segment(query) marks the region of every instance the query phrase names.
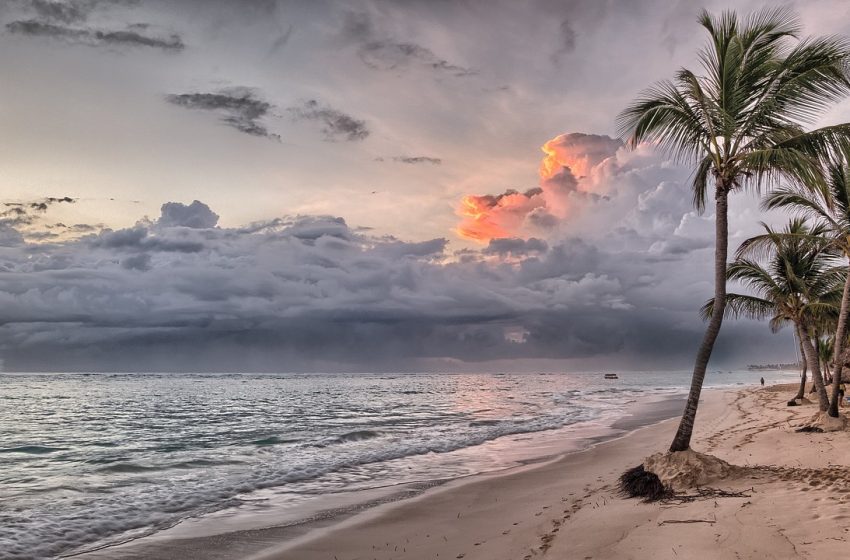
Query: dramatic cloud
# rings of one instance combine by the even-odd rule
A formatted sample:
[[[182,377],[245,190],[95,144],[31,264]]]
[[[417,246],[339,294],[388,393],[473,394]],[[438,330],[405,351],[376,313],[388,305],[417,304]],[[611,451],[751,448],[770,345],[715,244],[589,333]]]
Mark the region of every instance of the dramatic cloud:
[[[523,192],[510,189],[499,195],[469,195],[463,198],[457,213],[464,219],[457,229],[459,235],[468,239],[484,242],[497,238],[514,236],[526,228],[526,221],[535,216],[542,222],[554,226],[558,220],[546,211],[546,202],[541,188],[537,187]]]
[[[327,140],[331,141],[341,139],[349,141],[358,141],[363,140],[369,136],[370,132],[367,127],[365,121],[357,119],[338,110],[322,104],[315,100],[308,100],[300,106],[288,108],[288,110],[295,120],[318,122],[321,126],[321,130]]]
[[[476,70],[451,63],[435,54],[431,49],[412,42],[395,40],[388,37],[382,37],[368,14],[348,12],[345,16],[340,34],[343,39],[358,45],[358,55],[365,65],[373,69],[387,71],[416,66],[447,73],[456,77],[465,77],[477,74]]]
[[[156,32],[150,24],[142,23],[134,23],[113,25],[103,28],[104,21],[98,20],[101,25],[95,26],[90,24],[94,13],[101,8],[110,8],[117,3],[94,0],[34,0],[20,4],[26,9],[24,13],[35,17],[25,17],[6,23],[6,29],[11,33],[22,35],[55,38],[71,44],[82,44],[92,46],[113,46],[146,47],[170,51],[180,51],[186,47],[181,38],[177,33]]]
[[[547,155],[541,163],[540,175],[543,181],[550,180],[568,172],[577,179],[586,178],[596,166],[616,153],[623,145],[622,141],[602,135],[598,135],[578,133],[570,133],[561,135],[545,143],[540,149]]]
[[[594,176],[594,170],[616,154],[623,142],[606,136],[572,133],[561,135],[545,143],[541,148],[545,155],[539,167],[540,186],[521,193],[515,190],[509,190],[499,195],[469,195],[463,198],[457,212],[463,219],[457,230],[462,237],[482,242],[501,237],[525,237],[550,231],[562,221],[570,216],[576,206],[584,205],[589,200],[597,200],[606,196],[608,191],[614,188],[609,177]]]
[[[617,260],[574,238],[551,245],[540,239],[494,239],[482,252],[469,252],[466,259],[455,260],[447,252],[447,240],[441,238],[412,243],[389,237],[370,236],[349,227],[341,218],[314,216],[288,217],[238,229],[217,228],[217,214],[196,200],[191,204],[163,203],[161,217],[126,228],[40,246],[18,242],[0,252],[0,301],[5,317],[0,332],[0,355],[11,369],[49,369],[54,362],[64,369],[148,369],[158,367],[159,360],[176,359],[178,369],[300,369],[320,355],[322,360],[354,364],[403,358],[483,360],[522,358],[578,358],[613,352],[644,352],[638,324],[627,315],[636,308],[631,285],[615,270]],[[193,356],[193,361],[180,362],[180,356]]]
[[[547,243],[543,240],[535,238],[531,238],[527,240],[516,238],[501,238],[490,240],[488,246],[481,251],[486,255],[497,255],[501,257],[506,257],[510,256],[517,257],[524,257],[533,254],[545,253],[549,248]]]
[[[186,47],[179,35],[173,34],[163,37],[147,35],[137,30],[131,29],[110,31],[72,27],[36,20],[21,20],[11,22],[6,25],[6,29],[12,33],[33,36],[51,37],[73,43],[85,44],[94,46],[105,45],[147,47],[158,48],[163,50],[180,51]]]
[[[260,121],[269,114],[273,107],[270,103],[259,98],[254,90],[247,88],[230,88],[214,93],[192,93],[167,95],[166,99],[173,104],[190,109],[210,111],[220,114],[220,120],[227,125],[249,135],[262,137],[276,140],[280,140],[279,135],[272,133]]]
[[[206,229],[215,227],[219,219],[219,215],[215,213],[205,204],[195,199],[190,205],[185,205],[181,203],[171,202],[162,205],[161,212],[161,216],[158,222],[161,226],[170,227],[181,226],[196,229]]]

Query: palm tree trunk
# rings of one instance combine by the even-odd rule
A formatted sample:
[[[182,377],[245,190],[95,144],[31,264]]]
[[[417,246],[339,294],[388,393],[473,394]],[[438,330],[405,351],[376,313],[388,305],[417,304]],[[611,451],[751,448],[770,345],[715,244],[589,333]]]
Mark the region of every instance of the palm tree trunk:
[[[819,337],[816,330],[815,330],[814,334],[808,339],[812,342],[814,348],[815,354],[819,356],[818,347],[818,343]],[[811,385],[810,394],[818,391],[818,386],[816,383],[814,373],[812,375],[812,383]],[[807,331],[806,332],[808,334],[812,334]],[[818,365],[820,362],[818,357],[818,359]],[[822,374],[821,376],[820,376],[822,381]]]
[[[800,346],[801,353],[802,359],[802,366],[801,379],[798,391],[796,396],[791,400],[795,401],[804,398],[805,394],[805,386],[807,378],[807,361],[805,357],[805,354],[802,348],[802,342],[798,339]]]
[[[715,248],[715,289],[713,311],[697,353],[687,402],[677,431],[669,450],[671,452],[683,451],[689,448],[701,392],[707,367],[714,345],[722,324],[726,302],[726,278],[728,243],[728,190],[723,182],[718,181],[715,194],[716,206],[715,227],[716,231]]]
[[[838,417],[839,397],[839,388],[841,381],[843,371],[843,367],[840,361],[848,315],[850,311],[850,269],[848,273],[844,286],[837,327],[835,333],[833,362],[835,370],[832,383],[830,404],[828,414],[832,417]]]
[[[797,324],[798,334],[802,342],[803,348],[818,396],[819,404],[819,410],[822,412],[827,411],[829,407],[829,401],[820,371],[819,364],[819,358],[813,345],[810,337],[804,326]]]

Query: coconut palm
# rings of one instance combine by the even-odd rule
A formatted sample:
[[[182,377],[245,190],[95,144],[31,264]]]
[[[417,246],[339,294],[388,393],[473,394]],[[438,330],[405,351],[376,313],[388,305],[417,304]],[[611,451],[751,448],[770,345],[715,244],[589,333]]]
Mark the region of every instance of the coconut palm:
[[[762,203],[766,209],[783,208],[821,220],[828,226],[827,236],[834,249],[844,256],[848,262],[848,271],[850,272],[850,170],[846,164],[836,159],[827,164],[826,175],[828,179],[827,189],[811,189],[798,185],[786,185],[768,194]],[[838,417],[839,386],[841,382],[841,373],[840,358],[847,335],[847,323],[850,310],[850,273],[845,284],[834,338],[833,351],[830,356],[836,368],[836,373],[833,377],[829,412],[830,416]]]
[[[850,125],[844,124],[805,131],[828,106],[846,97],[850,89],[848,77],[848,41],[832,37],[797,39],[800,29],[797,18],[785,8],[763,10],[741,19],[732,11],[715,16],[703,11],[698,20],[710,36],[706,46],[697,54],[703,70],[699,73],[684,68],[678,71],[672,81],[662,81],[647,90],[618,116],[619,130],[632,147],[649,141],[678,161],[694,165],[693,196],[697,209],[702,211],[713,186],[715,216],[714,309],[722,310],[726,303],[726,268],[728,241],[728,202],[730,193],[747,188],[756,190],[777,184],[782,179],[797,184],[822,185],[823,179],[817,161],[824,159],[834,146],[849,143]],[[679,426],[669,451],[688,450],[706,369],[725,313],[717,312],[711,317],[696,356],[690,390]]]
[[[826,227],[820,224],[809,227],[804,220],[798,218],[790,221],[782,232],[777,232],[763,223],[766,232],[761,238],[772,241],[772,250],[766,266],[745,256],[738,256],[727,268],[727,279],[738,281],[751,290],[755,295],[727,293],[725,313],[759,319],[769,318],[771,331],[776,332],[788,323],[793,324],[818,393],[820,410],[827,411],[829,403],[821,372],[818,349],[821,345],[817,333],[838,315],[844,282],[844,268],[834,266],[834,255],[829,252],[828,245],[819,240]],[[714,299],[703,305],[703,316],[709,318],[714,314]],[[745,242],[744,246],[752,248],[754,244]]]

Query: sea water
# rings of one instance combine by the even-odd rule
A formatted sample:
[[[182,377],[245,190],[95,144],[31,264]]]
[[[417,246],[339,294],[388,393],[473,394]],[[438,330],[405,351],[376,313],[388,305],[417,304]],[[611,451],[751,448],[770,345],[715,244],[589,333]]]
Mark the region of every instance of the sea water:
[[[579,431],[612,424],[623,415],[626,405],[647,398],[684,393],[691,377],[688,372],[620,372],[618,380],[605,380],[601,373],[511,374],[0,374],[0,558],[12,560],[63,556],[148,535],[212,512],[250,507],[264,491],[303,502],[331,493],[458,477],[504,468],[516,463],[517,455],[493,450],[502,441],[502,451],[520,441],[533,442],[535,437],[573,425]],[[769,381],[794,381],[795,372],[710,372],[706,386],[754,385],[762,375]]]

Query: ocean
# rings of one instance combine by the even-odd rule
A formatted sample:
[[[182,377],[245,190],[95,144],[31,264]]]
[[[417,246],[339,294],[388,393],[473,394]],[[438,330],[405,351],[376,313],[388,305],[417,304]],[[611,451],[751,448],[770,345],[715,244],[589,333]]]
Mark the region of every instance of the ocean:
[[[634,415],[635,405],[682,399],[690,380],[690,372],[619,372],[620,380],[604,380],[602,373],[504,374],[0,374],[0,558],[9,560],[62,557],[91,551],[212,519],[226,525],[227,520],[252,519],[254,524],[296,523],[322,509],[316,504],[355,503],[383,488],[423,488],[459,477],[508,468],[622,433],[624,415]],[[795,381],[797,372],[709,372],[706,386],[755,385],[762,375],[769,383]]]

